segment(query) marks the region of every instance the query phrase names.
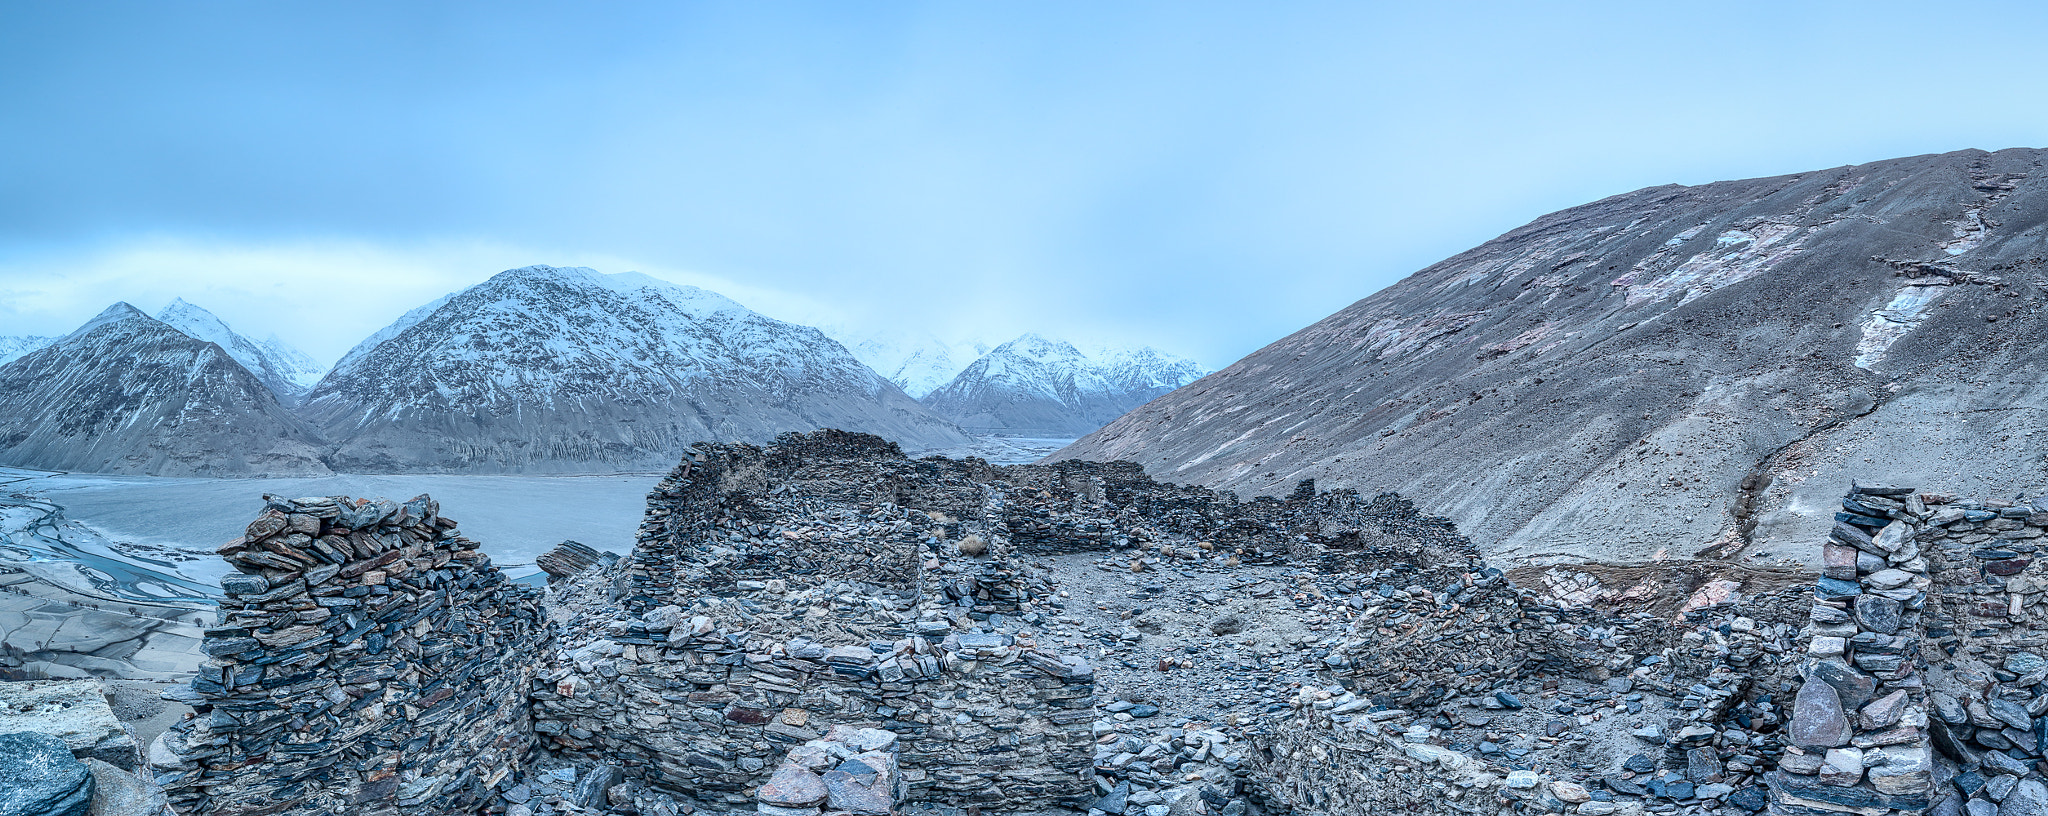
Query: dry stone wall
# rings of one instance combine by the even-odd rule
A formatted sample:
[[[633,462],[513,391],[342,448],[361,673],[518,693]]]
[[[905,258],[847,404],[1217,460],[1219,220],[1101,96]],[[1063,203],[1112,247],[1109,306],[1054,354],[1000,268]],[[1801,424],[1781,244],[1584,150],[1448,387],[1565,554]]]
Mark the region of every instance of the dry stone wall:
[[[520,771],[535,747],[526,701],[537,655],[546,654],[550,633],[539,613],[538,590],[510,583],[426,496],[402,503],[341,498],[267,499],[268,509],[220,553],[241,571],[225,577],[219,626],[209,629],[202,649],[208,657],[189,689],[174,696],[192,705],[199,716],[175,727],[165,739],[176,760],[159,778],[176,812],[193,816],[266,816],[270,814],[474,814],[494,803],[493,789]]]
[[[909,461],[888,442],[862,435],[823,432],[788,436],[769,447],[703,445],[655,488],[635,552],[613,568],[586,572],[563,587],[554,605],[565,628],[557,662],[533,690],[538,730],[558,755],[622,765],[627,774],[711,808],[748,806],[792,748],[845,728],[892,732],[905,788],[915,800],[1006,808],[1076,800],[1087,795],[1095,701],[1092,669],[1027,638],[997,631],[1035,589],[1006,555],[1012,547],[998,522],[1003,493],[971,476],[995,473],[982,465]]]
[[[2048,617],[2038,571],[2032,568],[2048,525],[2048,498],[2016,501],[1966,499],[1903,488],[1861,487],[1847,498],[1825,552],[1825,573],[1818,582],[1809,672],[1791,732],[1804,750],[1788,754],[1773,780],[1775,812],[2019,816],[2048,813],[2048,787],[2042,772],[2048,722],[2048,635]]]

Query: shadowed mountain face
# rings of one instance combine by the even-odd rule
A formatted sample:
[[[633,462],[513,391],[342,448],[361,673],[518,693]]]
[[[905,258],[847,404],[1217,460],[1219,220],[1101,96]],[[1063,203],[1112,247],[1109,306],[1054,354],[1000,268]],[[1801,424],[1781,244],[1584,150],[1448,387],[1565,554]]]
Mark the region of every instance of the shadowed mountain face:
[[[217,345],[191,337],[122,303],[114,306],[77,331],[0,368],[0,465],[40,469],[176,476],[308,475],[328,472],[319,459],[322,443],[266,386]]]
[[[2048,316],[2041,310],[2048,277],[2048,151],[2020,149],[1916,157],[1774,178],[1645,189],[1553,214],[1417,273],[1198,382],[1150,402],[1052,457],[1137,460],[1153,477],[1274,495],[1309,477],[1321,486],[1396,491],[1445,516],[1494,552],[1528,560],[1710,556],[1808,557],[1852,475],[1967,493],[2048,484],[2040,445],[2048,432]]]
[[[337,469],[368,472],[412,471],[569,473],[664,469],[696,441],[767,441],[779,432],[833,427],[875,433],[915,450],[966,442],[958,427],[935,416],[816,330],[766,318],[716,294],[640,276],[538,266],[507,271],[428,310],[415,311],[343,360],[310,394],[302,411],[340,445],[329,460]]]

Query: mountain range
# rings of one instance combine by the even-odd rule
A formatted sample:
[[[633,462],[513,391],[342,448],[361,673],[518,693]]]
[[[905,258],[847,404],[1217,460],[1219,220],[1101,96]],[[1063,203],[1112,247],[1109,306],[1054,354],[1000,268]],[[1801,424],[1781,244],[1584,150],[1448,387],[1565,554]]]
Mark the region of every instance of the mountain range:
[[[121,302],[68,335],[0,367],[0,464],[49,470],[192,476],[293,475],[328,472],[319,458],[325,445],[267,386],[218,344],[190,336]]]
[[[453,296],[424,314],[410,313],[373,346],[355,351],[312,390],[302,413],[337,444],[330,460],[339,469],[361,471],[570,472],[668,468],[682,449],[699,440],[767,440],[781,431],[830,427],[871,432],[919,450],[967,441],[956,426],[936,416],[815,329],[766,318],[714,293],[630,273],[603,275],[587,269],[536,266],[511,270]]]
[[[153,319],[122,303],[70,337],[0,337],[0,372],[27,386],[14,394],[0,463],[25,467],[140,473],[294,473],[333,469],[360,472],[575,473],[665,469],[685,446],[700,440],[765,442],[779,432],[830,427],[880,434],[914,451],[975,449],[957,422],[904,392],[902,381],[926,396],[941,390],[981,400],[952,400],[987,430],[1016,431],[1019,416],[1069,438],[1107,421],[1119,399],[1133,406],[1158,393],[1158,383],[1191,379],[1194,364],[1149,349],[1034,361],[1032,377],[1018,377],[1020,343],[1048,343],[1032,335],[994,349],[982,344],[946,345],[927,337],[892,343],[870,336],[860,346],[867,359],[896,376],[893,381],[818,329],[766,318],[716,293],[631,273],[604,275],[587,269],[535,266],[512,270],[414,309],[364,340],[328,371],[275,337],[254,342],[195,304],[177,298]],[[74,418],[102,416],[91,389],[133,377],[133,361],[181,359],[193,356],[195,379],[177,390],[155,379],[120,393],[130,419],[118,432]],[[223,422],[222,433],[196,434],[188,424],[141,418],[161,414],[259,417]],[[261,426],[261,438],[236,439],[233,431]],[[220,465],[201,465],[206,449],[220,453]],[[123,327],[117,343],[102,334],[111,323]],[[287,440],[290,455],[276,454],[276,440]]]
[[[2048,238],[2048,150],[2016,149],[1921,156],[1770,178],[1650,188],[1559,211],[1418,272],[1191,385],[1150,402],[1078,441],[1053,457],[1137,461],[1155,478],[1276,495],[1310,478],[1320,486],[1397,491],[1514,558],[1624,561],[1699,555],[1770,560],[1826,537],[1836,499],[1852,480],[1877,478],[1971,493],[2048,483],[2039,443],[2048,426]]]
[[[1161,395],[1199,379],[1204,373],[1196,363],[1146,347],[1131,349],[1110,348],[1084,352],[1069,342],[1027,334],[998,346],[972,362],[946,384],[928,394],[923,401],[928,407],[972,432],[1060,438],[1082,435]]]
[[[43,336],[0,336],[0,365],[6,364],[55,342],[59,338]]]

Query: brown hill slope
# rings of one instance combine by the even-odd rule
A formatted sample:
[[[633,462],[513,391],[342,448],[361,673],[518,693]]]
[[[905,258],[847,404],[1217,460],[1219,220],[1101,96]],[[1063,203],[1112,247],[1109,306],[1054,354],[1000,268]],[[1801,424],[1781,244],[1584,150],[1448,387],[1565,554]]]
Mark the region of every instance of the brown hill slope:
[[[1804,556],[1829,520],[1850,473],[1966,492],[2048,484],[2042,449],[2048,393],[2048,318],[2041,307],[2048,282],[2048,150],[2016,149],[1922,156],[1774,178],[1651,188],[1560,211],[1421,271],[1200,381],[1151,402],[1051,457],[1137,460],[1153,477],[1273,495],[1308,477],[1324,486],[1397,491],[1456,523],[1490,552],[1526,560],[1712,555]]]

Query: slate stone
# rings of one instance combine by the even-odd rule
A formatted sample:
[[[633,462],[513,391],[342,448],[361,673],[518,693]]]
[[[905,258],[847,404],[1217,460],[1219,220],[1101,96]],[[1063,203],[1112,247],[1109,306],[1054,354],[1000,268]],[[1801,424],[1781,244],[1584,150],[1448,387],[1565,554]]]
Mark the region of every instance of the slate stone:
[[[1854,603],[1854,612],[1859,626],[1866,630],[1887,635],[1896,634],[1902,622],[1903,605],[1899,601],[1868,594],[1857,597]]]
[[[1803,684],[1794,701],[1793,716],[1789,729],[1794,744],[1807,748],[1831,748],[1847,744],[1853,732],[1840,697],[1832,686],[1824,682],[1808,682]]]
[[[619,767],[607,763],[597,765],[582,774],[575,786],[572,797],[577,804],[586,809],[595,809],[601,811],[606,809],[606,794],[609,789],[622,781],[623,773]]]
[[[0,734],[0,816],[83,816],[88,812],[95,789],[94,778],[86,765],[75,758],[63,740],[53,736],[31,732]]]
[[[1985,751],[1981,760],[1985,769],[1998,774],[2008,774],[2019,776],[2027,774],[2031,769],[2031,763],[2013,757],[2001,750]]]
[[[1858,709],[1869,702],[1875,691],[1877,681],[1837,659],[1817,660],[1810,673],[1809,680],[1817,679],[1834,689],[1838,695],[1843,706],[1848,709]]]
[[[1091,809],[1120,816],[1126,812],[1131,791],[1131,786],[1128,779],[1120,782],[1106,794],[1090,805]]]
[[[1998,807],[1998,816],[2048,816],[2048,787],[2038,780],[2032,779],[2023,779]]]
[[[784,762],[764,785],[757,789],[756,798],[763,802],[784,807],[812,807],[822,804],[828,797],[829,791],[825,782],[821,777],[799,764]]]
[[[1855,582],[1822,577],[1816,581],[1816,595],[1824,600],[1832,600],[1852,597],[1862,594],[1861,585]]]

